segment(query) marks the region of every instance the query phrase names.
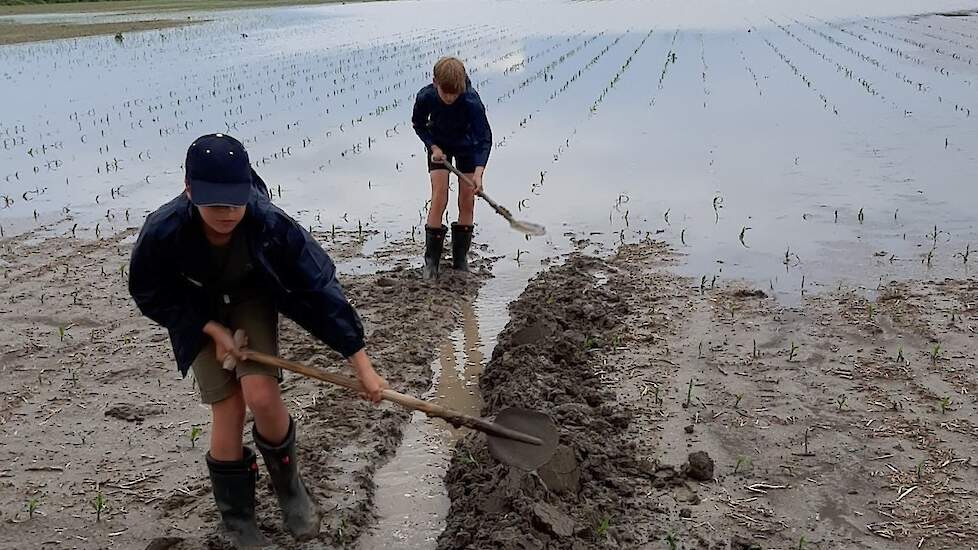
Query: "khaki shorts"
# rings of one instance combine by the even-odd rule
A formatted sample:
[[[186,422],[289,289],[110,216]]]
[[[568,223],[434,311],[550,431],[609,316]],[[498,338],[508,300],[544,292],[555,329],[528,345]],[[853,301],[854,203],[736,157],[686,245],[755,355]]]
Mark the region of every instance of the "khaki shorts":
[[[239,386],[238,379],[250,375],[263,375],[277,378],[280,383],[283,379],[281,370],[266,367],[252,361],[247,361],[238,364],[234,371],[223,370],[222,363],[217,360],[213,339],[206,338],[207,342],[192,364],[195,381],[199,391],[201,402],[211,404],[219,402],[233,395]],[[232,332],[242,328],[248,336],[248,348],[272,355],[278,355],[278,312],[270,301],[257,299],[223,307],[217,320],[224,323]]]

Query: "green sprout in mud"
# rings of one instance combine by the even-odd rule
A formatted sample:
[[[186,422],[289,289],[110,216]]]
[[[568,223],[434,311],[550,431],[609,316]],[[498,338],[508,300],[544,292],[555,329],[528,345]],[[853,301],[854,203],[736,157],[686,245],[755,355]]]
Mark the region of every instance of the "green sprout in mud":
[[[678,542],[676,536],[673,532],[669,532],[666,537],[666,542],[669,546],[669,550],[678,550]]]
[[[589,335],[585,338],[584,347],[585,350],[589,350],[597,348],[599,345],[597,339]]]
[[[916,470],[916,475],[918,483],[922,481],[922,477],[924,468],[926,462],[926,458],[925,460],[921,460],[917,465]]]
[[[736,394],[735,397],[735,402],[733,406],[734,409],[739,408],[739,405],[744,396],[744,394]]]
[[[700,287],[700,291],[702,295],[703,294],[705,290],[706,280],[706,275],[703,275],[701,279]]]
[[[750,461],[747,457],[743,456],[738,456],[736,461],[735,466],[733,473],[735,476],[739,472],[741,467],[749,466]]]
[[[59,325],[58,327],[59,341],[63,342],[66,335],[66,327],[63,325]]]
[[[898,352],[896,360],[903,365],[906,361],[904,355],[902,346],[898,348]]]
[[[595,528],[595,532],[597,536],[601,537],[605,536],[607,532],[610,527],[610,518],[605,516],[598,524]]]
[[[757,346],[756,339],[753,339],[753,343],[752,358],[753,360],[757,360],[759,358],[759,354]]]
[[[478,461],[474,457],[471,452],[467,450],[464,456],[459,456],[458,459],[462,464],[473,465],[477,465]]]
[[[950,396],[946,396],[941,399],[940,404],[942,414],[946,414],[947,410],[950,408],[951,398]]]
[[[191,444],[192,448],[195,448],[196,441],[199,439],[203,429],[198,426],[192,426],[189,433],[189,437]]]
[[[932,364],[936,364],[940,358],[941,352],[941,348],[940,344],[935,344],[932,349],[930,355]]]
[[[691,404],[692,394],[693,393],[694,379],[691,378],[688,385],[687,398],[684,406],[688,408]]]
[[[99,522],[101,520],[101,516],[106,507],[107,503],[101,491],[98,491],[95,497],[92,502],[92,506],[96,514],[96,522]]]
[[[37,510],[39,506],[39,502],[36,498],[32,498],[27,501],[25,508],[28,514],[28,518],[32,520],[34,516],[34,514]]]
[[[806,540],[804,536],[801,536],[798,543],[797,550],[804,550],[805,544],[806,546]]]
[[[874,320],[875,311],[875,307],[872,303],[868,303],[870,304],[867,304],[867,312],[870,323]]]
[[[346,540],[346,533],[347,527],[345,518],[340,520],[340,525],[336,529],[334,535],[334,539],[337,544],[341,545],[345,544]]]
[[[838,407],[838,410],[841,412],[846,405],[847,399],[847,395],[843,394],[842,394],[835,401]]]
[[[924,262],[928,268],[932,266],[933,255],[935,249],[933,248],[929,250],[924,260]]]
[[[799,349],[799,348],[792,340],[790,347],[788,351],[788,360],[789,362],[793,361],[796,356]]]

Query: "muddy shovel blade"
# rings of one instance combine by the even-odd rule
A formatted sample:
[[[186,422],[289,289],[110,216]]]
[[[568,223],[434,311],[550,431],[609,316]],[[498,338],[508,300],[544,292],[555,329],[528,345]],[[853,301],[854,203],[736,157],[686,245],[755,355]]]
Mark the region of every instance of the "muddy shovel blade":
[[[507,408],[497,414],[493,423],[518,432],[533,436],[541,440],[542,444],[537,445],[487,434],[489,452],[493,458],[505,464],[527,471],[534,471],[548,462],[552,457],[557,447],[558,435],[557,427],[548,415],[538,412],[521,408]]]
[[[511,228],[522,233],[533,236],[543,236],[547,233],[545,227],[539,224],[514,219],[510,221]]]

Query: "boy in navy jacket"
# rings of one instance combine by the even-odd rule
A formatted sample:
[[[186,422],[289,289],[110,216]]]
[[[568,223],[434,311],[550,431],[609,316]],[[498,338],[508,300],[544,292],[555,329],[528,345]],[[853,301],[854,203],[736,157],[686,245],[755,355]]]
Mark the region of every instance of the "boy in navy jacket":
[[[212,407],[211,445],[206,457],[215,500],[225,528],[236,547],[257,547],[267,543],[255,520],[255,486],[258,469],[255,452],[241,443],[246,407],[254,414],[253,438],[265,462],[283,513],[285,528],[300,540],[316,536],[320,526],[320,514],[300,476],[296,462],[295,439],[296,427],[279,393],[281,373],[244,360],[231,334],[236,328],[245,330],[250,348],[270,354],[278,354],[278,312],[284,314],[347,358],[372,401],[378,402],[387,383],[376,374],[365,351],[362,323],[336,280],[334,264],[319,244],[295,221],[270,202],[264,182],[251,168],[246,151],[240,142],[222,133],[198,137],[187,152],[185,191],[148,216],[131,255],[129,290],[141,312],[168,330],[178,368],[184,376],[192,367],[202,400]],[[228,354],[238,361],[233,371],[223,370],[222,365]]]
[[[447,206],[449,172],[442,163],[452,162],[475,183],[475,188],[460,182],[458,200],[459,214],[458,221],[452,224],[452,240],[453,268],[468,272],[467,254],[472,241],[475,196],[482,189],[484,172],[492,146],[492,134],[480,96],[472,86],[461,61],[453,57],[446,57],[439,60],[434,66],[432,83],[421,89],[417,95],[412,118],[413,127],[425,146],[427,163],[431,185],[431,202],[426,225],[425,261],[422,274],[425,279],[437,279],[444,240],[447,230],[441,221]]]

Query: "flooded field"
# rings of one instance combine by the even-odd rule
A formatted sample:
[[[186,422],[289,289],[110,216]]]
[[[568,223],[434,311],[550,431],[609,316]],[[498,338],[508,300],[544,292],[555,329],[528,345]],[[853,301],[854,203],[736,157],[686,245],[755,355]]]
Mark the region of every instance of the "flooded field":
[[[278,204],[312,230],[337,257],[342,273],[379,314],[415,324],[427,314],[395,307],[400,297],[370,286],[390,271],[405,289],[420,259],[428,188],[423,149],[410,125],[411,106],[437,58],[460,56],[487,108],[495,142],[485,178],[486,192],[520,217],[547,225],[547,237],[526,239],[481,205],[477,210],[476,251],[486,276],[467,289],[449,285],[447,326],[432,335],[414,326],[431,348],[410,357],[412,388],[460,408],[479,410],[478,378],[510,316],[507,309],[535,275],[575,253],[606,257],[652,244],[671,258],[663,288],[726,308],[729,284],[746,285],[775,300],[737,310],[757,316],[756,325],[774,334],[781,308],[813,308],[841,324],[842,313],[825,309],[833,296],[872,304],[894,288],[911,289],[920,281],[971,281],[978,231],[978,18],[969,2],[757,3],[742,6],[615,0],[582,2],[390,2],[164,14],[163,19],[191,19],[189,26],[0,47],[0,229],[9,319],[32,318],[5,331],[0,368],[10,376],[0,397],[0,505],[0,547],[20,548],[36,531],[58,542],[80,531],[91,508],[83,499],[61,511],[40,507],[57,527],[31,526],[21,508],[53,480],[19,477],[25,462],[37,461],[24,442],[43,439],[61,397],[35,371],[62,373],[70,356],[101,353],[57,334],[67,323],[92,330],[134,313],[122,286],[128,244],[147,213],[182,190],[182,160],[189,142],[203,133],[226,132],[242,140]],[[330,518],[331,536],[319,543],[382,548],[390,532],[408,548],[433,548],[452,513],[442,480],[458,436],[429,421],[402,415],[377,450],[352,435],[337,461],[368,465],[342,488],[322,486],[320,496],[356,514]],[[867,532],[877,545],[833,531],[807,546],[766,526],[771,548],[956,547],[916,544],[932,535],[887,526]],[[136,547],[173,530],[133,527],[133,518],[154,518],[160,501],[146,495],[128,504],[101,537],[71,542],[77,547]],[[184,458],[165,468],[159,490],[187,497],[165,509],[170,520],[213,505],[193,489],[204,470]],[[206,424],[207,418],[160,348],[152,359],[181,410],[179,422]],[[936,384],[933,395],[973,410],[973,353],[958,349],[971,381]],[[119,22],[132,14],[87,14],[0,17],[0,34],[6,22]],[[698,335],[682,334],[683,354],[718,333],[702,302],[687,310]],[[954,286],[961,303],[947,314],[965,322],[957,342],[973,342],[973,291]],[[76,483],[90,483],[110,460],[88,450]],[[692,374],[687,364],[657,381],[679,398]],[[679,464],[687,447],[668,442],[645,452]],[[213,516],[183,526],[188,541],[212,531]],[[650,528],[646,540],[614,538],[617,545],[663,544],[662,533]],[[610,261],[611,267],[633,275],[655,263]],[[977,435],[968,427],[952,458],[964,456]],[[49,466],[77,462],[69,450],[53,451]],[[627,286],[635,281],[604,267],[600,276]],[[124,340],[163,336],[147,324]],[[644,290],[621,294],[635,305],[653,299]],[[602,547],[607,525],[596,541],[577,534],[584,547]],[[457,529],[439,547],[465,547]],[[387,346],[410,340],[387,332],[377,338]],[[86,307],[72,291],[98,289]],[[678,407],[664,430],[685,426]],[[827,334],[809,334],[812,348],[824,344]],[[187,451],[182,432],[173,436],[172,447]],[[396,371],[399,355],[392,350],[385,368]],[[107,376],[103,365],[91,374],[92,385]],[[39,284],[50,258],[49,287]],[[618,387],[621,403],[636,396]],[[708,445],[710,452],[746,453]],[[726,340],[712,354],[729,353]],[[117,400],[102,393],[94,404]],[[76,487],[62,496],[91,493]]]

